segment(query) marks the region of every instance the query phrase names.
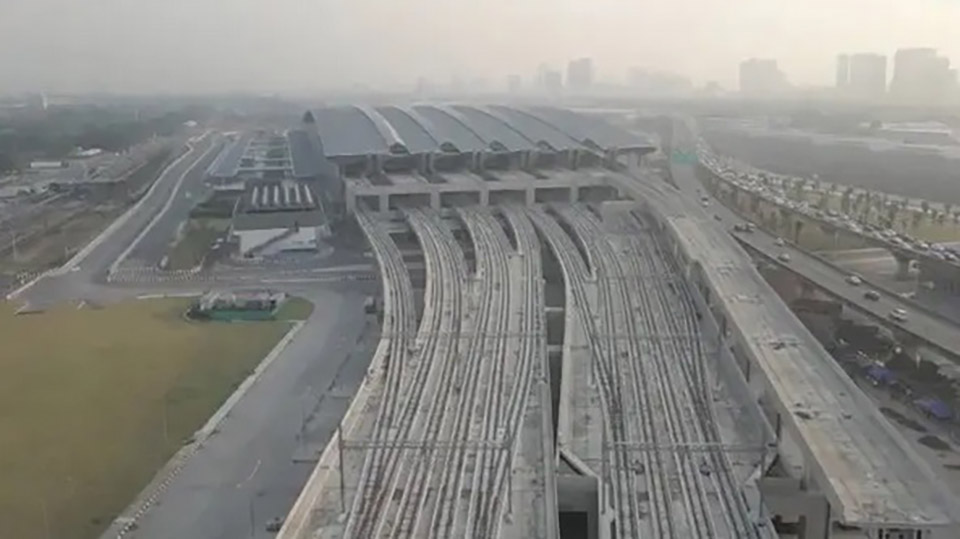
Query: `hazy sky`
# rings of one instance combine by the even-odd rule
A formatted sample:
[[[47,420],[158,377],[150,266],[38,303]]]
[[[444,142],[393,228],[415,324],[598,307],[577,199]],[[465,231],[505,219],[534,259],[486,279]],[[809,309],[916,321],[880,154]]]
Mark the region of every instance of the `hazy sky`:
[[[890,54],[900,46],[935,46],[960,65],[960,0],[471,0],[0,0],[0,92],[40,89],[51,91],[111,90],[116,91],[288,91],[350,86],[355,83],[378,85],[412,84],[419,74],[443,83],[458,75],[464,79],[481,76],[500,86],[509,72],[530,76],[542,61],[560,68],[571,57],[592,56],[602,79],[620,80],[629,66],[674,69],[698,81],[715,80],[735,88],[738,61],[750,56],[776,57],[793,83],[823,84],[831,82],[837,52],[873,51]]]

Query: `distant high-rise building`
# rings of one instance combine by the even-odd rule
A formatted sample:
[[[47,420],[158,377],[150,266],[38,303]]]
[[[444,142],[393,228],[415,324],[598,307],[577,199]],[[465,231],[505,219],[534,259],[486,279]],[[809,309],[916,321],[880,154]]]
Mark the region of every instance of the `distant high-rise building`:
[[[559,70],[547,70],[544,75],[544,89],[550,92],[558,92],[563,88],[562,75]]]
[[[740,93],[756,97],[768,97],[782,93],[787,87],[786,78],[779,68],[776,60],[751,58],[742,62],[739,67],[739,73]]]
[[[890,86],[891,96],[900,102],[918,104],[934,104],[941,103],[950,98],[955,86],[955,76],[950,67],[950,60],[938,55],[936,49],[930,48],[899,49],[894,56],[894,71]]]
[[[553,93],[559,92],[563,88],[562,79],[562,75],[560,71],[556,70],[545,64],[541,64],[538,69],[536,77],[536,81],[535,85],[538,90]]]
[[[428,93],[432,90],[432,86],[428,79],[424,77],[418,77],[415,87],[415,92],[422,95]]]
[[[517,93],[521,90],[522,84],[522,78],[518,75],[510,75],[507,79],[507,88],[510,93]]]
[[[581,91],[589,89],[593,82],[593,67],[591,58],[581,58],[569,62],[567,72],[567,87],[576,91]]]
[[[861,53],[850,56],[848,85],[849,93],[853,96],[864,98],[879,98],[885,94],[887,85],[886,57],[879,54]]]
[[[850,61],[849,56],[845,54],[842,54],[837,56],[836,75],[836,79],[835,84],[838,89],[846,88],[850,82]]]

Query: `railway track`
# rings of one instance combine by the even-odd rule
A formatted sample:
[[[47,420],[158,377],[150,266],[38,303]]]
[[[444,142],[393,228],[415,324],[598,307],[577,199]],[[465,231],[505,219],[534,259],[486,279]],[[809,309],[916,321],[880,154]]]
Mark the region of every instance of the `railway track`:
[[[747,538],[757,536],[742,496],[735,483],[721,443],[709,401],[704,372],[705,352],[691,297],[682,280],[671,277],[680,273],[670,264],[651,233],[631,216],[614,220],[623,236],[612,235],[598,218],[582,206],[560,206],[555,217],[540,209],[526,210],[543,233],[560,262],[567,280],[569,303],[576,306],[594,359],[593,367],[602,406],[604,437],[601,476],[617,521],[618,533],[633,537]],[[571,235],[579,240],[590,267],[579,254]],[[682,449],[692,447],[716,447],[701,453]],[[590,301],[589,289],[595,289],[595,303]]]
[[[354,498],[344,530],[344,537],[382,537],[386,529],[394,529],[398,518],[396,495],[401,485],[405,485],[410,461],[432,457],[436,448],[434,431],[442,412],[441,407],[451,389],[450,374],[457,347],[462,295],[461,286],[465,276],[466,265],[461,251],[444,234],[434,218],[419,210],[409,210],[407,218],[420,240],[425,256],[427,276],[424,311],[413,349],[413,360],[398,384],[398,391],[380,404],[387,420],[378,417],[376,431],[364,462],[357,494]]]
[[[714,447],[707,451],[702,465],[713,471],[710,476],[714,494],[719,503],[712,507],[717,520],[722,520],[727,532],[736,537],[758,537],[747,506],[736,483],[728,456],[718,448],[722,443],[709,393],[705,366],[708,354],[703,340],[699,335],[695,303],[685,280],[676,279],[668,286],[648,286],[646,276],[680,274],[679,269],[672,263],[655,237],[632,213],[620,213],[612,217],[612,223],[630,255],[626,258],[632,265],[631,289],[642,295],[647,294],[649,301],[658,305],[660,312],[669,311],[676,315],[663,317],[668,332],[675,335],[697,335],[698,338],[671,340],[667,344],[680,348],[681,357],[675,364],[680,372],[681,385],[686,388],[687,397],[699,430],[698,435],[706,447]]]

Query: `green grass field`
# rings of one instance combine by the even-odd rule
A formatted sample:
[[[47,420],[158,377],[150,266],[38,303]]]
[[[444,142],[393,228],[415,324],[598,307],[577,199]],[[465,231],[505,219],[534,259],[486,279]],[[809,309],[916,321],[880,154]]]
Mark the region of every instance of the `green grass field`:
[[[227,219],[200,218],[196,219],[189,219],[184,225],[180,236],[168,252],[168,270],[191,269],[202,263],[214,240],[222,235],[228,229],[230,221]]]
[[[312,303],[305,299],[297,297],[290,297],[280,308],[276,314],[276,320],[298,321],[305,320],[312,314],[314,307]]]
[[[183,318],[189,299],[133,301],[95,309],[65,305],[43,313],[14,316],[14,305],[0,302],[0,486],[0,537],[24,539],[83,539],[96,537],[151,479],[154,474],[206,420],[291,326],[288,322],[192,323]]]

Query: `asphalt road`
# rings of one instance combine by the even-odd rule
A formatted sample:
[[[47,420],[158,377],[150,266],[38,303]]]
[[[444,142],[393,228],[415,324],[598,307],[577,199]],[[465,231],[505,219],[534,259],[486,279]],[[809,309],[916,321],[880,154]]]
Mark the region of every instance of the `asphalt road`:
[[[168,245],[173,238],[180,224],[188,218],[190,211],[197,202],[205,197],[209,190],[203,183],[206,170],[215,158],[222,147],[222,138],[218,135],[213,135],[210,146],[192,165],[186,172],[182,182],[173,194],[170,205],[162,215],[150,228],[128,255],[128,260],[136,265],[157,266],[166,253]]]
[[[89,296],[92,286],[104,280],[110,265],[121,255],[153,218],[161,211],[173,192],[180,177],[188,172],[213,144],[213,137],[209,135],[196,142],[191,150],[167,168],[155,182],[155,186],[144,195],[138,207],[129,213],[129,218],[109,232],[94,240],[92,248],[84,248],[85,253],[76,257],[55,274],[46,277],[18,297],[35,304],[51,302],[64,298]]]
[[[863,295],[870,282],[860,286],[851,285],[845,281],[849,273],[807,252],[788,244],[782,247],[775,245],[776,237],[760,230],[753,233],[733,235],[743,244],[762,254],[773,262],[787,268],[814,283],[829,294],[841,300],[884,325],[896,328],[910,334],[948,356],[954,356],[960,352],[960,327],[946,318],[925,309],[921,306],[881,287],[872,287],[880,293],[879,301],[866,300]],[[691,197],[698,197],[697,190],[701,185],[695,174],[694,165],[675,162],[671,164],[671,173],[679,189]],[[723,226],[731,230],[735,223],[746,222],[714,199],[708,211],[721,217]],[[908,311],[908,320],[903,323],[896,323],[888,318],[888,314],[897,307]],[[691,149],[689,142],[678,139],[674,140],[674,147]],[[790,263],[783,263],[776,259],[777,255],[785,252],[790,254]]]
[[[376,343],[376,324],[363,313],[363,301],[371,291],[369,282],[328,283],[301,278],[283,279],[281,274],[269,287],[311,299],[316,309],[308,322],[235,405],[214,434],[188,460],[127,537],[205,539],[273,536],[264,529],[270,518],[286,515],[314,467],[316,455],[330,438],[361,381]],[[112,302],[147,294],[199,293],[208,286],[203,283],[151,283],[122,287],[106,284],[103,279],[110,266],[128,249],[139,256],[156,256],[193,202],[182,195],[199,183],[217,138],[209,136],[194,144],[192,150],[165,170],[140,205],[120,226],[113,226],[58,273],[44,278],[17,298],[39,306],[80,299],[98,302]],[[157,225],[144,234],[140,245],[129,248],[158,214]],[[117,525],[106,531],[104,538],[116,538]],[[257,282],[236,282],[239,287],[257,286]]]
[[[365,328],[377,326],[363,313],[363,294],[314,289],[303,294],[316,304],[314,312],[308,323],[266,370],[221,424],[218,431],[194,454],[152,507],[138,522],[138,529],[125,536],[140,539],[230,539],[274,536],[265,530],[266,523],[273,517],[286,515],[315,465],[314,456],[330,438],[364,375],[375,341],[375,334],[364,333]]]

